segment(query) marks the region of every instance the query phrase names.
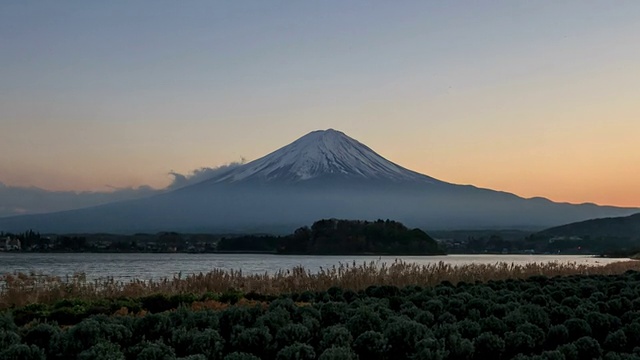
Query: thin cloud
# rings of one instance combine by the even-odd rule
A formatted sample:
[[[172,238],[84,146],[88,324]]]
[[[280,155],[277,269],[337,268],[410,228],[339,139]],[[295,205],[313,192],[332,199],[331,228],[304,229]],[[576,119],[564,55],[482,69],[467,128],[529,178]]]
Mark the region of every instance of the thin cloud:
[[[0,182],[0,217],[17,215],[41,213],[69,210],[115,202],[142,198],[177,189],[197,183],[227,172],[245,162],[241,161],[228,164],[217,167],[204,167],[185,174],[172,171],[168,174],[174,177],[170,185],[162,189],[155,189],[146,185],[135,187],[120,188],[112,187],[112,191],[51,191],[36,187],[9,186]]]
[[[244,159],[239,162],[234,162],[224,165],[212,168],[208,167],[197,169],[186,175],[172,171],[168,173],[174,178],[172,183],[165,189],[169,190],[173,190],[187,186],[210,179],[228,172],[241,165],[244,164]]]

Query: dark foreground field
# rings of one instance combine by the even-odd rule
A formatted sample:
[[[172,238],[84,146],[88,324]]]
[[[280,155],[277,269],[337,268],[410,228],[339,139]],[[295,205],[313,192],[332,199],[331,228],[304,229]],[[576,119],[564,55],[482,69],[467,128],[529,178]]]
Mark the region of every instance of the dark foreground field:
[[[433,286],[370,286],[357,291],[334,287],[324,291],[304,291],[278,295],[232,290],[219,293],[190,294],[186,293],[76,300],[67,299],[6,308],[0,314],[0,359],[82,359],[103,360],[192,359],[451,359],[640,359],[640,272],[630,270],[618,275],[573,275],[549,277],[539,275],[521,279],[492,280],[485,282],[446,282]]]

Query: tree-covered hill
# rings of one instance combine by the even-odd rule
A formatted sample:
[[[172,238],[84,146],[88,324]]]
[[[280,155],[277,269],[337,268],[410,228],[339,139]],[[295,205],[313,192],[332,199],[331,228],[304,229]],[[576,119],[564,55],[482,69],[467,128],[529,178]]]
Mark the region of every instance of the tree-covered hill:
[[[585,221],[572,223],[547,229],[536,234],[536,236],[562,236],[567,237],[571,236],[584,237],[588,236],[593,238],[600,237],[610,237],[634,239],[640,239],[640,213],[624,217],[615,217],[594,219]]]
[[[271,249],[275,252],[286,254],[408,254],[424,255],[443,254],[442,250],[434,239],[420,229],[410,229],[399,222],[388,220],[367,221],[353,220],[326,219],[317,221],[310,227],[303,227],[298,229],[292,234],[283,237],[265,236],[245,236],[237,238],[223,238],[218,245],[218,251],[267,251]]]

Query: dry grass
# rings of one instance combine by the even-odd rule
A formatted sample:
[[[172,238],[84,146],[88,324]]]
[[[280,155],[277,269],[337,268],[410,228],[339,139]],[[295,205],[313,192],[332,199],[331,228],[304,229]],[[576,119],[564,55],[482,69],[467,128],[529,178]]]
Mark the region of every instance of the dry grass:
[[[122,297],[138,297],[159,293],[170,295],[182,293],[203,294],[207,292],[218,293],[233,289],[245,292],[253,291],[264,294],[272,294],[324,290],[334,286],[355,290],[364,289],[372,285],[394,285],[400,287],[410,285],[431,286],[447,280],[452,283],[496,280],[514,278],[526,278],[536,275],[550,276],[587,274],[621,274],[628,270],[640,271],[640,261],[627,261],[598,266],[570,263],[531,263],[523,265],[500,263],[490,265],[482,264],[473,264],[456,266],[442,262],[428,265],[417,265],[397,260],[389,265],[372,262],[359,265],[355,263],[345,264],[313,273],[301,267],[272,274],[247,275],[239,271],[215,270],[205,274],[197,274],[184,277],[180,276],[149,282],[136,280],[129,282],[121,282],[110,279],[95,281],[87,281],[83,273],[63,278],[36,275],[18,274],[0,276],[0,309],[37,303],[49,303],[68,298],[89,300],[108,299]]]

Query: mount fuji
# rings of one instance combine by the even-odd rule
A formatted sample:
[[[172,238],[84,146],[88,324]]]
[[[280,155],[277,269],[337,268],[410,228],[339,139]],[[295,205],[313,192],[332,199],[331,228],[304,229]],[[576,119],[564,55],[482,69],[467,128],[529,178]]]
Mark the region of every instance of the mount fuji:
[[[438,181],[429,177],[404,168],[385,159],[363,144],[336,130],[330,129],[323,131],[315,131],[308,134],[288,145],[229,173],[212,180],[218,182],[258,181],[292,183],[315,179],[338,178],[353,180],[376,181],[381,180],[395,182],[433,182]]]
[[[31,229],[48,233],[76,233],[99,232],[124,233],[166,231],[197,232],[287,232],[322,218],[369,219],[391,219],[401,221],[410,226],[434,230],[484,228],[505,228],[538,229],[595,218],[631,215],[640,209],[580,204],[555,203],[543,198],[525,199],[509,193],[449,183],[407,169],[384,158],[365,145],[339,131],[329,130],[311,132],[290,144],[254,161],[227,170],[205,181],[151,197],[62,212],[0,218],[0,231],[17,232]]]

